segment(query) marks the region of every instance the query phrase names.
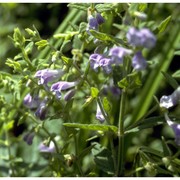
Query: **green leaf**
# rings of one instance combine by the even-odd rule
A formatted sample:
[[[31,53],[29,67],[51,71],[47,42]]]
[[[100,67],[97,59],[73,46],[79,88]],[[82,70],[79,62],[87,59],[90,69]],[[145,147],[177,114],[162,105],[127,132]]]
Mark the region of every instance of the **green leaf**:
[[[110,112],[112,107],[110,103],[107,98],[108,97],[104,97],[103,100],[103,105],[104,109],[106,112]]]
[[[126,129],[125,132],[125,134],[133,132],[137,132],[143,129],[151,128],[155,126],[159,125],[165,122],[164,116],[156,116],[158,117],[153,117],[145,119],[141,121],[139,121]]]
[[[166,79],[169,84],[175,89],[177,89],[179,85],[178,84],[177,82],[174,78],[170,77],[172,76],[167,73],[162,71],[162,73]]]
[[[161,33],[165,31],[167,27],[171,20],[171,16],[169,16],[163,21],[162,21],[158,27],[159,33]]]
[[[117,45],[119,44],[123,45],[122,44],[124,45],[124,42],[121,40],[112,36],[113,35],[109,35],[101,32],[96,31],[91,29],[90,32],[94,37],[104,42],[104,41],[108,41],[113,43]]]
[[[174,55],[176,55],[180,56],[180,50],[178,50],[174,52]]]
[[[112,3],[105,3],[103,4],[97,4],[95,7],[97,11],[101,13],[102,12],[109,11],[113,11],[114,10],[113,5]]]
[[[93,98],[97,98],[98,94],[99,94],[99,90],[97,88],[93,87],[91,87],[91,95]]]
[[[142,85],[140,75],[140,73],[136,72],[134,72],[132,73],[128,75],[126,75],[128,76],[122,79],[122,80],[118,82],[118,86],[123,89],[132,88],[138,88]]]
[[[114,174],[114,167],[112,155],[110,151],[105,147],[102,146],[98,143],[93,143],[93,145],[95,145],[92,150],[92,153],[94,157],[94,160],[97,166],[103,171],[109,174]]]
[[[138,9],[140,12],[144,12],[147,8],[148,7],[147,3],[139,3],[138,6],[139,4]]]
[[[99,131],[112,131],[117,134],[118,130],[118,128],[116,126],[110,125],[92,124],[88,124],[72,123],[63,123],[63,125],[68,127],[77,128],[88,130]]]
[[[180,70],[177,70],[176,72],[172,74],[172,77],[175,78],[180,78]]]
[[[71,3],[67,5],[69,6],[67,7],[70,7],[75,8],[80,10],[87,11],[87,8],[91,6],[90,5],[89,3]]]
[[[15,28],[14,30],[13,39],[15,43],[16,46],[19,47],[24,46],[25,40],[24,36],[22,34],[19,29],[20,28]]]

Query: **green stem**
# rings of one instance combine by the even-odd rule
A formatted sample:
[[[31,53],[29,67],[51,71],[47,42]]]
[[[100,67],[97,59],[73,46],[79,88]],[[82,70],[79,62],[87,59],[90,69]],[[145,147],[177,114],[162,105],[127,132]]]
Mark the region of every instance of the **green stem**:
[[[127,91],[123,90],[121,95],[120,106],[119,116],[118,133],[118,158],[117,171],[116,175],[118,176],[122,176],[123,174],[124,166],[123,168],[124,160],[124,119],[123,119],[125,111],[126,94],[126,92]]]
[[[70,30],[71,26],[69,23],[70,21],[73,24],[75,24],[80,18],[84,12],[82,11],[77,10],[79,9],[72,9],[69,14],[68,14],[64,20],[57,29],[54,33],[54,35],[60,33],[64,33],[66,31]],[[49,54],[50,56],[50,49],[51,48],[47,47],[39,54],[38,58],[41,59],[42,59],[48,56]],[[58,40],[53,38],[50,40],[50,44],[54,45],[54,48],[57,49],[58,47],[63,41],[62,39],[58,39]]]
[[[30,68],[33,69],[33,66],[28,56],[23,47],[21,49],[24,59],[27,63]]]

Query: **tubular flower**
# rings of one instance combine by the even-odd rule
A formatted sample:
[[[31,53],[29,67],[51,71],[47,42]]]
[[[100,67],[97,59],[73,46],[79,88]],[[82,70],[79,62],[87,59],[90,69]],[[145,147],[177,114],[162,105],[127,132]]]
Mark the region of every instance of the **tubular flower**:
[[[42,69],[44,70],[40,70],[36,72],[35,77],[38,78],[39,78],[38,84],[40,85],[41,84],[45,84],[45,85],[49,82],[57,79],[61,77],[64,73],[64,71],[60,69],[58,70],[46,69]]]
[[[155,46],[156,42],[156,38],[152,32],[148,29],[146,28],[142,28],[144,29],[139,30],[133,27],[131,27],[127,33],[127,35],[126,36],[129,43],[134,46],[141,46],[147,48],[151,48]]]
[[[96,14],[96,18],[98,25],[99,25],[103,24],[105,21],[105,19],[100,15],[102,14],[98,13]]]
[[[115,48],[111,48],[109,52],[109,56],[111,56],[112,62],[114,64],[119,65],[117,64],[122,64],[123,62],[123,60],[124,56],[132,53],[132,51],[128,49],[121,47],[113,47]]]
[[[178,102],[180,99],[180,87],[178,87],[171,95],[167,96],[165,96],[165,95],[161,97],[160,102],[160,107],[163,107],[167,109],[174,106],[178,104]]]
[[[46,146],[44,143],[40,143],[39,147],[39,151],[42,152],[52,153],[55,152],[55,147],[53,142],[51,141],[49,145],[50,146]]]
[[[38,107],[39,103],[39,97],[38,96],[34,97],[31,96],[29,92],[24,98],[24,105],[29,108],[31,109],[36,108]]]
[[[99,65],[99,66],[103,68],[103,69],[107,74],[111,73],[112,69],[111,65],[112,63],[111,62],[113,61],[109,58],[102,58],[101,60],[100,58]]]
[[[29,132],[31,133],[27,133],[23,138],[24,141],[29,145],[31,145],[33,143],[34,133],[35,132]]]
[[[78,81],[72,82],[62,81],[58,81],[60,82],[54,83],[51,87],[51,91],[55,93],[56,96],[59,100],[61,97],[61,91],[70,89],[71,88],[77,85],[78,83]]]
[[[73,96],[74,96],[76,91],[74,90],[76,89],[72,89],[68,91],[64,96],[64,100],[67,101],[71,100]]]
[[[102,124],[105,120],[105,118],[101,111],[100,107],[99,106],[97,102],[96,118],[98,119],[98,121],[99,119]]]
[[[44,120],[46,118],[47,106],[47,102],[48,98],[46,96],[45,98],[39,105],[38,109],[36,110],[35,114],[40,120]]]
[[[101,61],[99,60],[103,58],[103,56],[99,54],[92,54],[92,56],[91,54],[89,58],[90,62],[90,65],[93,70],[97,72],[98,67],[100,66],[99,62]]]
[[[168,125],[173,129],[175,136],[175,142],[179,147],[180,145],[180,124],[175,123],[172,121],[171,120],[168,116],[166,112],[165,117],[166,120]]]
[[[133,56],[132,61],[132,65],[134,69],[139,70],[144,70],[146,68],[147,64],[146,60],[144,59],[141,52],[139,51]]]

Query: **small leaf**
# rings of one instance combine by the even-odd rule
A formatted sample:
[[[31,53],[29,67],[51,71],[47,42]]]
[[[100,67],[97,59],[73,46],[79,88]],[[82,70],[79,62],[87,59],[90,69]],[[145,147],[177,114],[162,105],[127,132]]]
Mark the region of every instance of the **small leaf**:
[[[178,70],[174,73],[173,73],[172,77],[175,78],[180,78],[180,70]]]
[[[169,16],[163,21],[162,21],[158,27],[159,33],[161,33],[165,31],[167,27],[171,20],[171,16]]]
[[[166,142],[165,141],[164,137],[162,137],[162,145],[163,149],[164,157],[171,156],[172,155],[171,151],[168,146]]]
[[[118,128],[116,126],[110,125],[92,124],[87,124],[71,123],[63,123],[63,125],[68,127],[77,128],[89,130],[100,131],[112,131],[117,134],[118,130]]]
[[[169,84],[175,89],[177,89],[179,85],[178,84],[177,82],[174,78],[170,77],[172,76],[167,73],[162,71],[162,73],[166,79]]]
[[[109,113],[111,110],[111,105],[106,96],[105,98],[104,96],[103,101],[103,106],[105,111]]]
[[[174,55],[176,55],[180,56],[180,50],[178,50],[174,52]]]
[[[99,94],[99,90],[97,88],[93,87],[91,87],[91,95],[93,98],[97,98],[98,94]]]
[[[109,174],[114,174],[114,167],[112,155],[110,151],[105,147],[104,147],[98,143],[93,143],[93,145],[95,145],[92,150],[92,153],[94,157],[94,160],[96,164],[100,169]]]
[[[106,3],[102,4],[98,4],[94,7],[98,10],[97,11],[101,13],[101,12],[110,11],[114,10],[113,5],[114,4],[109,3]]]
[[[11,67],[17,72],[21,72],[22,71],[21,64],[19,62],[11,60],[12,59],[7,59],[6,64],[10,67]]]
[[[83,108],[84,108],[90,104],[94,99],[92,96],[88,98],[87,98],[85,102],[82,107]]]
[[[91,29],[90,32],[94,37],[102,41],[109,41],[117,45],[119,44],[123,44],[124,46],[124,42],[120,39],[116,38],[111,35],[110,35],[96,31]]]
[[[67,5],[69,6],[67,7],[70,7],[75,8],[80,10],[87,11],[87,8],[91,6],[90,5],[89,3],[71,3]]]

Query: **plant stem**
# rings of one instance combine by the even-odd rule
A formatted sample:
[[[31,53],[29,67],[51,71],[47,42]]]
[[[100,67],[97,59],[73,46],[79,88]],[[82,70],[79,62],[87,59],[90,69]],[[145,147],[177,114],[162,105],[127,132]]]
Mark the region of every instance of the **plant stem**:
[[[122,176],[123,174],[124,166],[123,168],[124,160],[124,119],[123,119],[125,111],[126,94],[126,92],[127,91],[123,90],[121,95],[120,106],[119,116],[118,133],[118,160],[116,176]]]

